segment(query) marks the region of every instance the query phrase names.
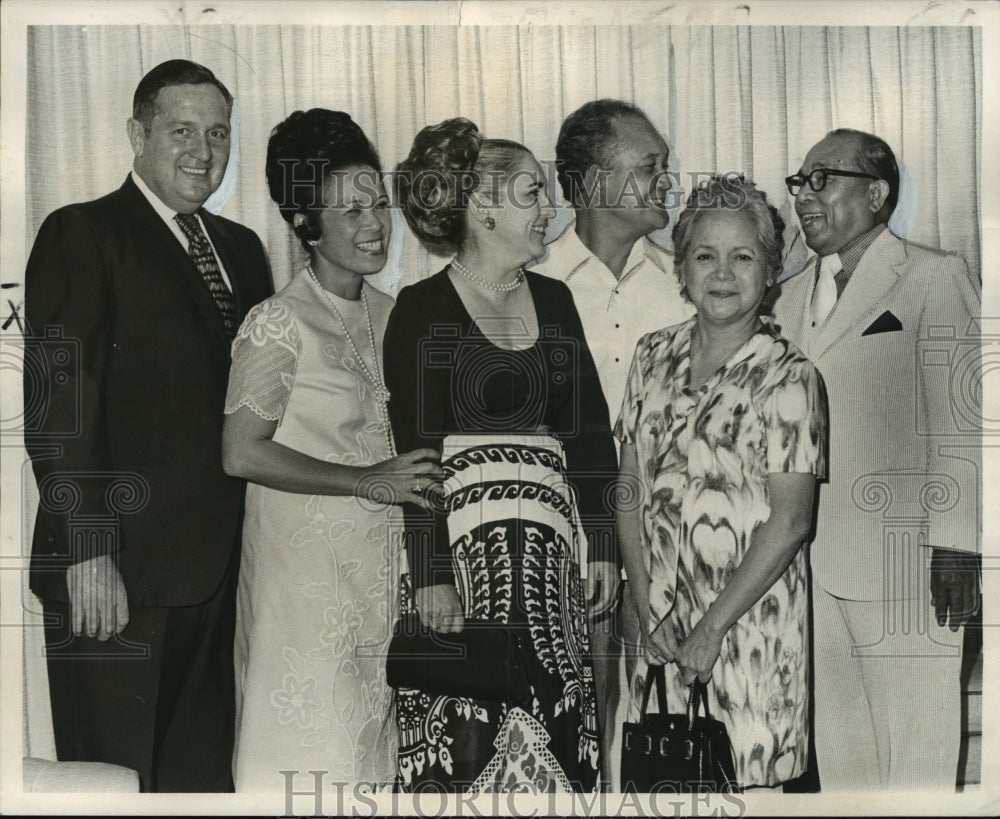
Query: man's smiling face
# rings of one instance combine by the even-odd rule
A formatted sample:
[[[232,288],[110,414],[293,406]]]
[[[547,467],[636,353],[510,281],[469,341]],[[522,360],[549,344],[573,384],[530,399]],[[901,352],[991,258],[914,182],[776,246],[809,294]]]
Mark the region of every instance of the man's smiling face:
[[[823,190],[816,192],[804,183],[795,198],[795,209],[804,233],[806,244],[821,257],[837,252],[846,244],[858,236],[872,229],[877,223],[877,208],[873,210],[872,186],[877,183],[871,179],[829,175]],[[861,172],[857,161],[860,145],[855,137],[845,134],[826,136],[808,152],[800,172],[805,175],[819,168]]]
[[[230,142],[229,108],[221,92],[212,84],[171,85],[161,89],[156,100],[155,113],[147,129],[135,119],[129,119],[129,134],[135,158],[134,170],[157,196],[169,207],[180,213],[194,213],[221,184],[229,158]]]

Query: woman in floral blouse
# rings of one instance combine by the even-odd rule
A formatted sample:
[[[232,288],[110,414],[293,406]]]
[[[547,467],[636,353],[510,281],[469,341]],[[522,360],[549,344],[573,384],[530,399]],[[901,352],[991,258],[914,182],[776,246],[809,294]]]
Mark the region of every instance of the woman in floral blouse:
[[[737,778],[742,786],[774,786],[803,773],[808,749],[808,605],[805,542],[810,532],[816,480],[825,473],[826,414],[821,379],[811,363],[759,314],[763,296],[781,270],[783,222],[752,182],[733,175],[712,178],[692,193],[674,231],[675,267],[685,294],[698,310],[692,320],[643,336],[636,349],[616,433],[621,442],[621,476],[641,488],[641,503],[617,512],[621,546],[647,648],[633,679],[631,709],[636,710],[650,665],[667,665],[668,700],[672,711],[682,708],[695,677],[708,682],[710,710],[727,725],[737,764]]]

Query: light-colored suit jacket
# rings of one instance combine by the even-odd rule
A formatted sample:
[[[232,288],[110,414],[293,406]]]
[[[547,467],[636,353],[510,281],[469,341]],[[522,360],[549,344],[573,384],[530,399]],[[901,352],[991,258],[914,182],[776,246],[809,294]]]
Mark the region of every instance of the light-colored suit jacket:
[[[927,545],[979,551],[981,498],[980,405],[978,395],[980,294],[962,258],[907,242],[884,230],[867,250],[835,307],[818,332],[811,327],[808,312],[814,287],[816,257],[809,259],[801,273],[783,282],[775,306],[775,318],[783,333],[811,359],[823,375],[829,400],[829,480],[820,486],[816,534],[810,550],[814,578],[831,594],[853,600],[895,599],[916,594],[927,578],[905,578],[902,565],[927,567],[928,550],[914,550]]]

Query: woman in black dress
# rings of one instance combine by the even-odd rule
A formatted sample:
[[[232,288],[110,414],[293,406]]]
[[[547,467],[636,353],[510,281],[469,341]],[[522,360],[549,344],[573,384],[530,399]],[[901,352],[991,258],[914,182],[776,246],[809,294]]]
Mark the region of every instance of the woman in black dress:
[[[522,269],[543,254],[545,226],[554,213],[540,166],[528,150],[516,142],[484,139],[470,121],[458,118],[422,129],[396,175],[397,199],[411,228],[425,243],[457,253],[442,272],[400,291],[387,328],[384,347],[391,424],[399,449],[440,448],[446,474],[444,512],[431,513],[412,505],[404,506],[410,586],[405,606],[416,608],[425,624],[441,632],[460,631],[469,620],[500,621],[517,634],[529,666],[531,701],[517,704],[432,695],[414,690],[399,691],[400,772],[405,788],[432,782],[455,791],[592,791],[597,781],[599,750],[581,564],[589,560],[592,576],[601,577],[616,560],[609,492],[617,464],[608,411],[570,292],[563,283]]]

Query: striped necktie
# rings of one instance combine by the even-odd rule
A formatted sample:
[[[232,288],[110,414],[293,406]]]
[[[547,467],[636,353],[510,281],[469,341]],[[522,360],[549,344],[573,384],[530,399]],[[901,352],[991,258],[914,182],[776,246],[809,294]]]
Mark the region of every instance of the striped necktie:
[[[237,330],[237,317],[235,300],[232,293],[226,285],[211,245],[195,214],[178,214],[174,217],[189,241],[188,252],[197,269],[201,274],[217,306],[230,339],[234,338]]]

